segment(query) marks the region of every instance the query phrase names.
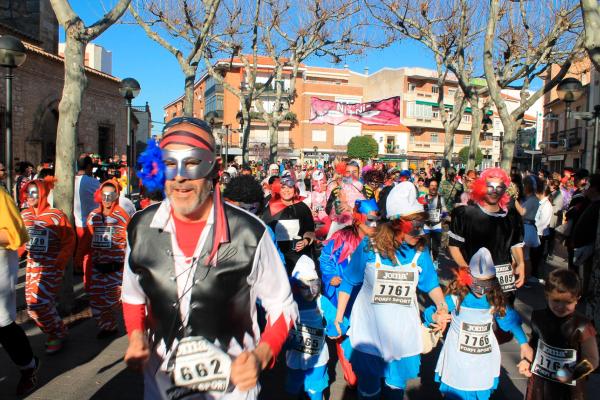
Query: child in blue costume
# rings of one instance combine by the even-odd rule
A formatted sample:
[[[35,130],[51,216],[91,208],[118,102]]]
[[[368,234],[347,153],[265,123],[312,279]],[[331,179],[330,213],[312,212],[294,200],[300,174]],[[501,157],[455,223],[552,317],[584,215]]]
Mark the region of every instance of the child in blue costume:
[[[352,225],[346,227],[334,233],[331,238],[325,244],[320,255],[320,263],[323,285],[323,295],[337,308],[338,289],[342,281],[343,271],[347,266],[352,254],[365,236],[371,236],[374,232],[378,218],[378,208],[375,199],[368,200],[356,200],[354,209]],[[342,349],[342,342],[347,339],[347,335],[336,340],[336,348],[339,361],[343,371],[344,378],[351,387],[356,386],[356,377],[349,362]],[[351,295],[349,303],[346,309],[345,317],[349,318],[353,302],[361,287],[355,286]]]
[[[498,384],[501,365],[501,355],[498,343],[493,331],[494,322],[503,330],[511,332],[521,346],[521,358],[528,351],[527,338],[521,326],[522,321],[517,312],[508,305],[497,279],[493,260],[488,248],[482,247],[470,260],[469,266],[460,267],[456,278],[450,285],[446,299],[452,318],[451,324],[438,360],[435,372],[435,380],[441,383],[440,390],[445,398],[468,400],[488,400]],[[425,309],[424,316],[426,325],[436,322],[435,305]]]
[[[409,182],[402,182],[392,189],[386,201],[387,218],[392,221],[378,224],[373,239],[365,238],[356,249],[348,266],[344,271],[339,290],[336,323],[340,337],[342,333],[341,325],[353,288],[362,285],[351,312],[348,344],[344,346],[344,352],[348,355],[358,379],[358,394],[360,399],[378,399],[382,395],[381,379],[385,379],[384,399],[402,399],[407,381],[418,376],[420,364],[420,355],[423,349],[420,314],[416,295],[417,289],[428,294],[437,306],[438,329],[445,329],[445,300],[428,250],[424,245],[422,226],[427,216],[417,198],[415,186]]]
[[[292,272],[290,281],[294,299],[298,305],[300,317],[295,326],[290,331],[286,345],[286,362],[288,369],[285,387],[288,393],[299,396],[303,389],[311,400],[323,400],[323,390],[328,389],[329,383],[327,365],[329,357],[325,336],[333,334],[335,328],[333,324],[336,310],[326,297],[320,295],[320,281],[316,271],[314,261],[309,257],[303,254],[299,259]],[[347,326],[347,320],[342,325]]]

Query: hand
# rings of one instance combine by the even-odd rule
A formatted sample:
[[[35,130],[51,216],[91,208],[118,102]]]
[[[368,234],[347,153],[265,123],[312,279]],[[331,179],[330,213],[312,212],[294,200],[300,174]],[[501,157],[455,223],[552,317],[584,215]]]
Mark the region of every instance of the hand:
[[[514,268],[514,273],[517,279],[516,278],[515,284],[517,288],[519,288],[524,285],[525,281],[525,266],[524,262],[519,262]]]
[[[525,343],[520,346],[520,353],[521,361],[517,365],[519,373],[529,378],[532,374],[530,370],[531,365],[534,355],[534,351],[528,343]]]
[[[341,337],[342,335],[342,330],[340,326],[340,324],[343,322],[337,319],[334,321],[334,325],[338,333],[338,336],[332,337],[330,338],[335,339],[337,339]]]
[[[517,365],[518,370],[520,374],[525,376],[526,377],[530,377],[533,375],[532,374],[530,370],[531,364],[529,361],[525,360],[521,360]]]
[[[520,346],[520,358],[528,360],[531,363],[533,361],[534,355],[534,351],[528,343],[525,343]]]
[[[261,369],[260,361],[254,352],[244,351],[232,362],[230,381],[241,391],[247,391],[256,386]]]
[[[142,371],[150,356],[150,352],[147,340],[143,331],[139,330],[134,330],[129,337],[129,344],[125,354],[124,359],[129,368],[138,371]]]
[[[338,287],[341,283],[342,281],[341,277],[337,276],[334,276],[330,281],[330,285],[334,287]]]
[[[432,318],[435,323],[430,325],[434,331],[439,331],[443,332],[446,328],[448,324],[451,320],[452,319],[451,315],[447,312],[447,309],[440,309],[433,314]]]
[[[303,250],[308,244],[309,240],[305,238],[303,238],[303,239],[297,242],[295,248],[293,249],[297,252],[299,252]]]

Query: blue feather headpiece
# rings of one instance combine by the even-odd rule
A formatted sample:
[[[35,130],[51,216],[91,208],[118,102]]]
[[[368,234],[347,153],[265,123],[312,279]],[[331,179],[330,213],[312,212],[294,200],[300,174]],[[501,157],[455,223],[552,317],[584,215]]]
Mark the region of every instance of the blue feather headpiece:
[[[165,183],[165,165],[162,159],[162,153],[157,142],[153,139],[149,139],[146,148],[139,156],[137,162],[138,167],[137,176],[141,181],[143,186],[150,192],[159,191],[157,190],[163,191]]]
[[[377,212],[380,210],[379,209],[375,200],[376,199],[370,199],[368,200],[356,200],[355,202],[355,206],[358,213],[366,215],[370,213],[371,212]]]

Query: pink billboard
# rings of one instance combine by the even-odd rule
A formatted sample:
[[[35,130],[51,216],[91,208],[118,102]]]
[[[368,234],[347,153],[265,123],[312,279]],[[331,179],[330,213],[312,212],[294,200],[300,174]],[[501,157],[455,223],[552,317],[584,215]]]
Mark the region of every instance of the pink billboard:
[[[363,103],[350,104],[338,102],[331,100],[325,100],[314,97],[311,98],[311,112],[310,123],[323,123],[337,125],[349,120],[356,120],[367,125],[400,125],[400,97],[396,96],[382,100]]]

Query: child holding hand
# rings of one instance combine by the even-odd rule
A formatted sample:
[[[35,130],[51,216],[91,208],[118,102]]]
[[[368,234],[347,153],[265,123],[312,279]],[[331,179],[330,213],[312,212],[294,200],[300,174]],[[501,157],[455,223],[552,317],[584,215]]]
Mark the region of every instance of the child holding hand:
[[[545,292],[548,308],[534,311],[531,318],[532,334],[529,344],[531,357],[524,357],[518,366],[519,372],[529,378],[526,395],[526,400],[568,400],[585,398],[585,377],[598,367],[599,357],[595,330],[589,320],[575,310],[581,291],[581,283],[575,272],[565,269],[552,271],[545,286]]]

